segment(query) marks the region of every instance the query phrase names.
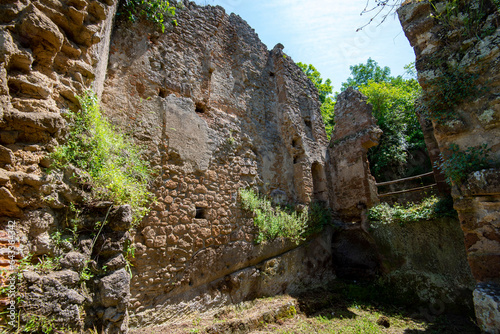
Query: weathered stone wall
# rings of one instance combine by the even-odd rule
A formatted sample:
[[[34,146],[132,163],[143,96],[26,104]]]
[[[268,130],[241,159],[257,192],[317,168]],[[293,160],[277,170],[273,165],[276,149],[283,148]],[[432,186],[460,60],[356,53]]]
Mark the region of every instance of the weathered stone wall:
[[[433,305],[442,312],[472,309],[472,293],[475,283],[468,265],[464,246],[464,238],[458,219],[448,218],[443,218],[435,220],[426,220],[409,223],[402,225],[396,222],[388,224],[376,223],[371,223],[370,235],[372,235],[375,241],[382,260],[382,281],[395,289],[398,294],[415,297],[425,306]]]
[[[57,253],[54,240],[49,236],[64,226],[68,204],[80,202],[81,196],[70,179],[71,173],[47,173],[46,169],[50,164],[47,154],[64,139],[66,123],[62,115],[68,109],[77,110],[78,103],[75,96],[91,86],[99,94],[102,90],[107,64],[107,53],[117,2],[112,0],[100,1],[45,1],[7,0],[0,3],[0,221],[2,228],[7,228],[9,221],[15,225],[15,238],[19,241],[16,258],[31,254],[36,262],[46,256],[52,258],[62,255]],[[16,289],[25,289],[24,304],[16,304],[16,311],[22,306],[21,322],[29,320],[31,313],[55,318],[54,325],[61,326],[83,327],[85,318],[85,307],[92,305],[94,297],[81,289],[80,274],[83,264],[92,254],[73,252],[71,248],[66,249],[67,254],[59,259],[62,269],[45,275],[29,272],[24,272],[24,283],[15,281]],[[126,312],[126,305],[121,305],[121,320]],[[2,257],[8,255],[2,247]],[[119,330],[121,321],[116,317]],[[94,213],[94,219],[100,214]]]
[[[333,211],[339,213],[341,219],[347,222],[366,222],[367,209],[378,202],[375,180],[371,174],[367,157],[368,148],[378,145],[378,140],[382,132],[378,127],[372,113],[372,107],[367,102],[367,98],[354,88],[349,88],[338,96],[335,108],[335,121],[336,125],[328,149],[328,173],[330,188],[331,207]]]
[[[371,174],[367,154],[369,148],[378,144],[378,140],[382,133],[372,114],[372,106],[368,104],[365,96],[351,87],[346,90],[339,95],[335,106],[335,121],[336,125],[327,151],[327,173],[330,207],[337,217],[337,224],[339,228],[335,231],[332,241],[332,249],[334,266],[339,277],[349,279],[374,279],[380,272],[380,261],[373,238],[368,233],[368,209],[379,202],[374,178]]]
[[[262,245],[254,245],[255,229],[251,217],[240,209],[238,189],[252,187],[270,196],[277,202],[308,204],[312,199],[327,200],[323,167],[326,141],[315,88],[299,68],[284,54],[280,45],[269,51],[250,27],[237,15],[228,16],[221,7],[200,7],[186,2],[186,8],[178,13],[178,26],[161,35],[153,25],[120,22],[112,37],[108,74],[102,99],[102,105],[111,119],[134,136],[138,142],[148,147],[148,157],[158,174],[152,187],[158,201],[134,234],[135,252],[130,305],[134,325],[154,323],[170,320],[192,310],[220,305],[270,293],[260,282],[262,263],[296,247],[294,243],[278,241]],[[317,282],[334,277],[329,266],[314,265],[316,272],[302,263],[289,263],[278,271],[278,275],[289,275],[291,270],[313,273]],[[315,257],[314,263],[327,263],[331,257],[329,243],[323,242]],[[282,292],[292,289],[292,281],[283,279],[279,287],[269,291]]]
[[[193,310],[227,304],[258,296],[291,291],[332,279],[330,236],[317,237],[300,246],[281,240],[261,245],[254,245],[255,228],[250,214],[241,211],[238,201],[238,189],[253,187],[270,196],[278,203],[307,204],[314,199],[327,202],[325,177],[323,169],[326,141],[316,88],[284,52],[281,44],[269,51],[250,27],[236,15],[227,16],[221,7],[202,8],[188,2],[178,14],[179,26],[161,35],[153,24],[120,22],[111,37],[116,1],[40,1],[8,1],[1,4],[0,103],[0,216],[2,225],[14,220],[21,249],[16,256],[31,254],[37,259],[58,257],[62,270],[24,273],[26,322],[30,313],[46,316],[60,325],[95,327],[105,332],[127,332],[130,307],[134,324],[159,323]],[[138,229],[130,233],[131,215],[129,206],[110,207],[112,203],[83,203],[82,193],[72,177],[76,170],[47,174],[45,168],[49,167],[48,153],[65,140],[66,123],[62,115],[67,109],[78,110],[77,96],[91,86],[101,99],[106,114],[121,128],[133,135],[138,144],[144,145],[157,178],[151,186],[158,199]],[[75,214],[68,208],[71,203],[80,206],[77,246],[54,240],[54,231],[64,231]],[[124,246],[132,239],[136,248],[132,281],[125,269]],[[87,262],[94,276],[85,284],[90,291],[81,290],[82,271]],[[96,237],[90,235],[94,225],[105,220],[109,222]]]
[[[442,76],[446,68],[457,68],[466,73],[478,76],[474,83],[480,93],[466,98],[451,111],[454,115],[454,121],[433,121],[434,135],[441,152],[446,154],[450,144],[457,144],[462,151],[486,143],[492,150],[491,154],[493,162],[492,167],[497,166],[500,159],[500,101],[499,52],[498,41],[500,37],[499,21],[500,17],[498,9],[491,1],[462,2],[462,6],[472,5],[472,12],[455,16],[439,15],[446,7],[446,1],[435,1],[433,6],[429,2],[409,1],[397,11],[405,33],[415,51],[419,81],[425,92],[432,94],[433,79]],[[494,168],[473,173],[462,185],[455,184],[452,193],[465,236],[465,244],[471,269],[475,279],[479,282],[500,284],[500,236],[499,232],[500,220],[500,193],[498,188],[499,170]],[[496,309],[483,305],[476,304],[476,312],[479,323],[483,330],[497,333],[500,326],[500,312],[497,304]],[[485,15],[480,21],[474,22],[471,14],[481,10]],[[482,293],[486,291],[498,291],[494,289],[481,289]],[[472,25],[474,30],[472,34],[467,31]],[[478,302],[486,298],[475,298]]]

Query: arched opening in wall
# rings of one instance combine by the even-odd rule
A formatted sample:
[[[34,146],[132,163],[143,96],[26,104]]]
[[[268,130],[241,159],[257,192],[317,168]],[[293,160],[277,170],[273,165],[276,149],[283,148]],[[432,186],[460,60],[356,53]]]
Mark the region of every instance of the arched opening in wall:
[[[328,195],[326,177],[325,172],[323,167],[320,163],[316,162],[312,164],[311,171],[313,182],[313,199],[318,202],[326,203],[328,199]]]

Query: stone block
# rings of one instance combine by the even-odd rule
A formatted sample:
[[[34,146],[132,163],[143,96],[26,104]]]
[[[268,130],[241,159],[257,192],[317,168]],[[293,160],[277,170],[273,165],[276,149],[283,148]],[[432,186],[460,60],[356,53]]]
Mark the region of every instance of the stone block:
[[[500,288],[497,284],[479,283],[473,293],[475,312],[478,325],[483,333],[492,334],[500,334]]]

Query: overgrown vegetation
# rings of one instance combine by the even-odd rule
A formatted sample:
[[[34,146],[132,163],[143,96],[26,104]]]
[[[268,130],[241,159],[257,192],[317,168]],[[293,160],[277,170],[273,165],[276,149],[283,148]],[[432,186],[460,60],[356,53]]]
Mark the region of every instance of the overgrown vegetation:
[[[118,14],[116,15],[122,15],[132,22],[136,22],[140,18],[144,18],[158,25],[162,32],[165,32],[166,27],[170,24],[177,25],[176,19],[174,19],[176,12],[176,7],[180,8],[182,4],[180,1],[177,5],[172,6],[169,1],[163,0],[121,0],[119,5]]]
[[[491,165],[491,161],[489,159],[489,154],[492,148],[488,148],[488,144],[484,144],[477,147],[468,147],[465,151],[461,151],[457,144],[450,144],[446,155],[440,154],[440,160],[436,164],[446,177],[447,183],[451,185],[455,184],[460,185],[466,178],[472,172],[487,168]]]
[[[277,205],[273,206],[270,200],[258,194],[252,190],[240,189],[240,200],[243,209],[254,213],[254,224],[258,227],[259,233],[256,239],[256,243],[272,240],[280,237],[289,239],[297,244],[304,240],[307,235],[314,233],[320,230],[329,223],[331,218],[329,210],[318,203],[312,203],[310,207],[304,207],[299,213],[292,207],[282,207]]]
[[[433,9],[433,17],[441,23],[447,31],[454,30],[460,30],[459,38],[462,40],[472,37],[479,37],[480,39],[485,37],[493,32],[487,28],[483,31],[482,26],[490,10],[490,6],[492,5],[498,9],[498,1],[482,0],[467,1],[459,0],[449,0],[443,1],[429,0],[430,3]]]
[[[82,97],[78,97],[82,108],[79,113],[69,113],[70,131],[66,143],[58,147],[51,156],[54,162],[54,168],[63,168],[71,164],[81,170],[84,176],[81,181],[90,185],[92,189],[92,197],[96,199],[110,200],[117,204],[128,204],[132,207],[136,221],[142,218],[148,211],[148,205],[153,200],[153,196],[148,190],[148,183],[153,173],[148,162],[141,157],[141,151],[132,141],[116,130],[102,114],[97,98],[92,92],[87,91]]]
[[[386,203],[382,203],[369,209],[369,218],[372,223],[372,227],[375,227],[379,224],[385,224],[398,223],[402,225],[408,223],[424,220],[430,220],[442,217],[456,217],[456,212],[453,208],[453,200],[449,197],[440,198],[432,196],[423,200],[419,203],[409,203],[405,205],[396,203],[392,205]]]
[[[399,77],[392,79],[388,82],[378,82],[371,81],[366,85],[360,87],[360,91],[368,97],[368,101],[373,107],[373,115],[383,132],[378,145],[369,150],[368,156],[372,174],[379,180],[386,180],[385,174],[388,170],[394,175],[403,177],[410,176],[412,171],[407,167],[412,155],[419,151],[427,151],[422,130],[417,116],[415,112],[415,100],[420,94],[420,86],[415,79],[406,80]],[[427,165],[428,170],[417,170],[418,174],[430,170],[430,161]]]

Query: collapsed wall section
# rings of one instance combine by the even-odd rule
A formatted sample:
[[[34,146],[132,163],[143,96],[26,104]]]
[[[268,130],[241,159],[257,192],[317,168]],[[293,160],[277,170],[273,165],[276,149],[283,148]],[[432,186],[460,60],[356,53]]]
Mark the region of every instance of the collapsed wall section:
[[[140,325],[168,321],[194,310],[201,310],[262,295],[297,290],[301,280],[312,284],[331,278],[329,239],[319,239],[292,252],[303,254],[315,246],[314,260],[295,255],[287,258],[302,260],[295,262],[279,256],[297,247],[294,243],[281,240],[259,245],[253,243],[256,231],[251,216],[240,208],[238,191],[242,188],[254,188],[281,204],[307,204],[315,198],[314,185],[321,186],[326,140],[316,90],[301,70],[284,54],[280,45],[269,51],[250,27],[239,17],[233,14],[228,16],[221,7],[200,7],[185,1],[185,8],[177,14],[178,25],[164,34],[158,33],[153,25],[120,23],[113,34],[108,71],[102,102],[108,116],[117,124],[132,134],[140,144],[147,146],[147,155],[157,175],[152,187],[157,199],[150,214],[144,219],[134,235],[135,254],[130,302],[133,325]],[[275,257],[279,268],[278,275],[295,274],[287,279],[264,282],[264,263]],[[318,190],[315,197],[326,199]]]

